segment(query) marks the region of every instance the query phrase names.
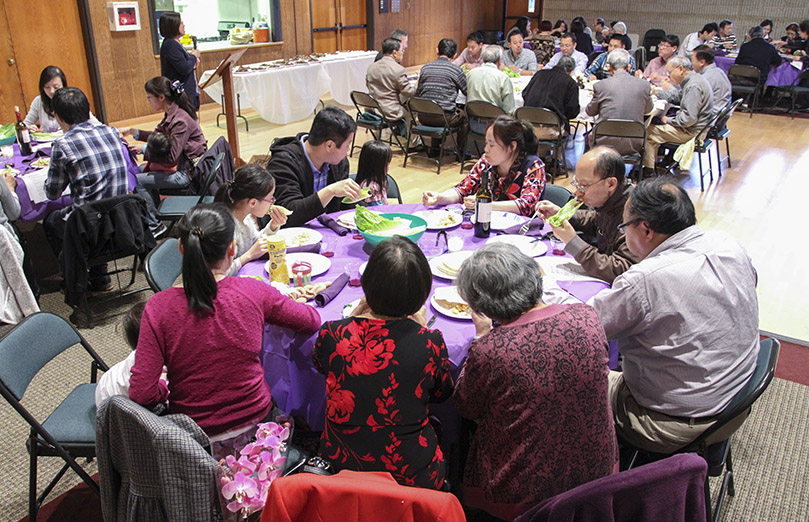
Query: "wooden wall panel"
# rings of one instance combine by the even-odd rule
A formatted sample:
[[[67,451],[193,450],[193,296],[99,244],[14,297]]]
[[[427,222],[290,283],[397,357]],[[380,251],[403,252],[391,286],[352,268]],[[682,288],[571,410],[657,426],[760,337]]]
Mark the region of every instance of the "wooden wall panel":
[[[141,14],[142,30],[129,32],[110,32],[106,16],[106,2],[91,0],[90,6],[102,85],[108,117],[111,122],[147,115],[151,113],[143,88],[144,83],[149,79],[160,74],[159,56],[155,56],[152,49],[151,32],[147,0],[138,0]],[[311,52],[309,12],[309,0],[281,0],[281,19],[283,42],[257,45],[249,50],[243,59],[244,63],[255,62],[287,57]],[[197,75],[208,69],[212,69],[228,54],[229,50],[203,52]],[[213,101],[203,93],[201,103]]]
[[[380,14],[377,1],[373,8],[374,17],[373,24],[374,30],[373,41],[376,49],[380,49],[382,40],[388,37],[394,29],[401,28],[408,32],[408,47],[402,63],[405,67],[425,63],[435,59],[437,43],[443,38],[454,38],[459,46],[459,51],[465,47],[467,34],[478,29],[490,29],[499,30],[502,25],[502,0],[479,2],[470,2],[463,0],[446,0],[439,2],[416,0],[401,0],[401,12]]]

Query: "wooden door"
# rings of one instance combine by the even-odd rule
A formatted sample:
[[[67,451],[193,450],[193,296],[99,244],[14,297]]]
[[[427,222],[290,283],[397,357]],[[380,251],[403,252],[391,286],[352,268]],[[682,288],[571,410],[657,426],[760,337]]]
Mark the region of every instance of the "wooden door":
[[[339,0],[310,0],[312,23],[312,36],[313,52],[324,53],[336,51],[340,49],[339,42],[339,31],[338,4]]]
[[[367,49],[366,22],[366,0],[339,0],[340,4],[340,50],[363,50]]]
[[[73,0],[26,1],[18,0],[0,0],[3,4],[3,13],[8,23],[8,31],[3,31],[13,43],[19,84],[21,85],[26,111],[39,92],[38,88],[40,73],[47,65],[56,65],[64,71],[69,86],[79,87],[87,96],[93,111],[94,107],[90,77],[77,1]]]
[[[24,118],[28,108],[25,103],[16,58],[13,47],[4,6],[0,6],[0,61],[0,106],[0,124],[14,122],[13,106],[18,105]]]

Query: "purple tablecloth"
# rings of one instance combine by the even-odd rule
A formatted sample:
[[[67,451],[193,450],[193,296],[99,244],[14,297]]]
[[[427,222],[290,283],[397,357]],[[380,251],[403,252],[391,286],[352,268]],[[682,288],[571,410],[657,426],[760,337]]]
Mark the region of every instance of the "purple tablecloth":
[[[66,207],[72,204],[70,196],[66,195],[55,200],[51,200],[35,204],[31,200],[23,175],[17,175],[17,185],[15,191],[18,196],[21,208],[20,221],[25,222],[33,222],[42,220],[52,212]],[[11,159],[3,162],[3,167],[7,163],[12,163],[14,168],[23,173],[31,161],[39,156],[34,155],[25,157],[21,155],[18,144],[14,143],[14,155]],[[133,190],[137,183],[136,174],[140,172],[137,164],[131,157],[125,145],[122,141],[122,148],[127,159],[129,190]],[[51,147],[41,149],[46,155],[50,157]]]
[[[788,86],[792,84],[799,75],[801,71],[791,65],[791,60],[787,60],[778,67],[771,67],[766,84],[766,86]],[[727,74],[731,67],[735,63],[735,59],[727,56],[715,56],[715,62],[717,67],[721,69]]]
[[[293,334],[290,330],[267,325],[264,334],[263,362],[265,369],[265,377],[280,408],[290,414],[303,416],[314,430],[322,430],[324,426],[326,399],[325,378],[315,370],[311,358],[316,335]],[[364,240],[354,240],[351,235],[341,237],[313,219],[307,226],[321,233],[333,252],[331,268],[325,273],[313,278],[313,282],[331,281],[341,275],[347,263],[363,263],[370,257]],[[437,319],[432,328],[442,331],[455,376],[460,369],[467,355],[467,349],[476,332],[472,321],[457,320],[440,315],[428,304],[428,316],[437,315]],[[364,296],[361,288],[348,286],[326,307],[318,308],[323,322],[343,318],[342,311],[345,305]],[[608,286],[605,282],[560,282],[561,287],[582,300],[586,300]],[[476,250],[488,240],[474,237],[472,230],[463,230],[459,226],[447,231],[450,236],[458,235],[464,238],[464,250]],[[244,266],[238,275],[259,275],[267,277],[264,271],[265,261],[255,261]],[[425,208],[421,205],[390,205],[376,210],[411,213]],[[433,289],[453,285],[452,281],[433,277]],[[438,231],[428,230],[420,241],[434,242]],[[613,344],[611,350],[614,354],[617,362],[617,347]]]

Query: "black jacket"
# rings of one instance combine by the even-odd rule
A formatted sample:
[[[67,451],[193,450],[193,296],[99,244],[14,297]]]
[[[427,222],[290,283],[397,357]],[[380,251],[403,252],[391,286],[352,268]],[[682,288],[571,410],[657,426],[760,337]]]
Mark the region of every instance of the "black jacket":
[[[580,111],[579,98],[579,90],[575,81],[559,67],[548,69],[543,69],[534,74],[529,83],[523,91],[524,105],[528,107],[537,107],[550,109],[556,113],[564,120],[569,120],[576,117]]]
[[[278,204],[285,207],[293,212],[289,217],[286,226],[292,227],[302,225],[325,212],[330,213],[341,209],[340,198],[333,198],[324,209],[314,189],[314,179],[311,166],[307,159],[300,138],[307,133],[301,133],[296,136],[276,139],[270,147],[271,157],[267,164],[267,170],[275,177],[276,183],[275,197]],[[327,184],[346,179],[349,175],[349,160],[345,157],[338,165],[330,165]]]
[[[82,306],[86,304],[85,297],[88,282],[87,275],[90,260],[97,264],[139,253],[146,253],[157,245],[149,228],[145,202],[136,194],[124,194],[75,207],[67,220],[61,259],[65,283],[65,302],[73,306]]]
[[[738,56],[735,61],[736,65],[750,65],[759,69],[761,76],[760,84],[763,85],[766,83],[771,66],[779,66],[782,62],[781,56],[774,46],[762,38],[755,38],[741,45]]]

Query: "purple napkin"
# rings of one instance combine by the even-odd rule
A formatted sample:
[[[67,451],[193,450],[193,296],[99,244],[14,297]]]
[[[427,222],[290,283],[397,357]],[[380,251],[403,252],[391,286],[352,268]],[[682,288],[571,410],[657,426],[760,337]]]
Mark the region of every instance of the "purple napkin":
[[[289,246],[286,250],[287,253],[320,253],[321,244],[320,242],[312,244],[290,247]]]
[[[348,234],[349,230],[346,228],[338,224],[334,219],[327,215],[320,215],[317,219],[321,224],[329,228],[339,235],[344,236]]]
[[[543,235],[544,220],[536,218],[531,222],[528,232],[524,235],[529,236],[539,236]],[[522,223],[505,229],[500,232],[502,234],[518,234],[522,226]]]
[[[332,283],[328,288],[316,295],[314,299],[317,306],[322,307],[326,305],[341,292],[349,280],[349,276],[346,274],[342,274],[332,282]]]

